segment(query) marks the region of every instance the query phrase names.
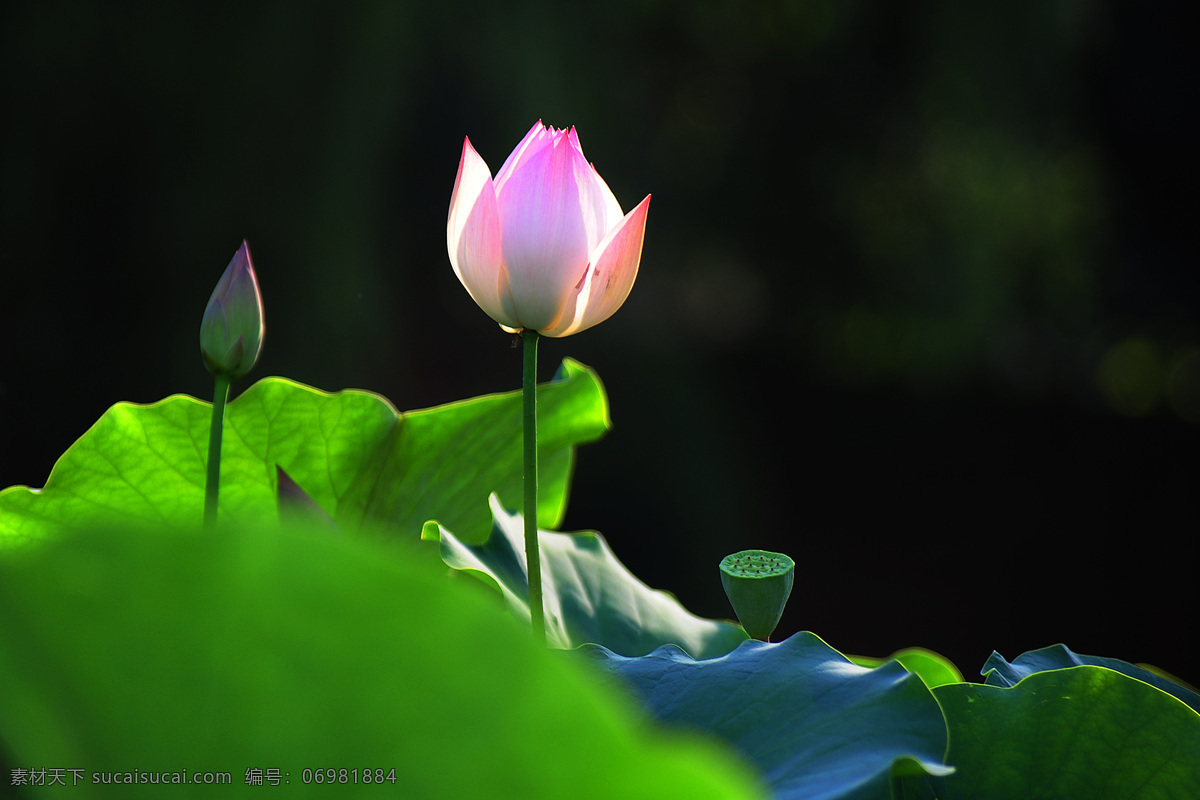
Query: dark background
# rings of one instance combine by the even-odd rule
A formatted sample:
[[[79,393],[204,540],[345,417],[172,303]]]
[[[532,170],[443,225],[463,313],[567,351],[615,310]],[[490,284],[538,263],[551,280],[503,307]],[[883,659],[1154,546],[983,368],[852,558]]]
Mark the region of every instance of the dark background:
[[[943,651],[971,678],[994,647],[1006,656],[1061,641],[1082,652],[1150,662],[1200,682],[1189,644],[1195,632],[1200,412],[1200,297],[1196,267],[1195,46],[1166,5],[1061,0],[711,3],[676,0],[524,3],[5,3],[0,17],[0,484],[43,484],[55,459],[113,402],[212,392],[197,351],[198,324],[209,293],[243,237],[249,239],[266,301],[267,339],[256,377],[281,374],[324,389],[367,388],[408,410],[519,386],[520,352],[459,286],[445,255],[445,217],[464,134],[495,170],[534,121],[577,127],[585,150],[626,210],[653,192],[641,274],[625,307],[605,325],[541,346],[543,378],[567,355],[597,368],[611,396],[613,433],[580,452],[567,528],[600,530],[635,573],[705,616],[729,616],[715,566],[724,554],[752,546],[785,551],[799,561],[797,584],[779,635],[809,628],[843,651],[882,655],[911,644]]]

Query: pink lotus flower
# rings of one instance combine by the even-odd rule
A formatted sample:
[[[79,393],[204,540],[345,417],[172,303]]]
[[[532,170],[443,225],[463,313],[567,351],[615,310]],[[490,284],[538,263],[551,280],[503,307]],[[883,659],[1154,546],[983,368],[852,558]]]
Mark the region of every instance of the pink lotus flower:
[[[478,305],[508,332],[530,329],[551,337],[569,336],[606,320],[623,304],[635,281],[641,257],[649,195],[625,216],[609,188],[583,154],[576,131],[547,128],[539,120],[512,152],[495,178],[466,138],[448,213],[447,242],[450,261],[461,282]]]

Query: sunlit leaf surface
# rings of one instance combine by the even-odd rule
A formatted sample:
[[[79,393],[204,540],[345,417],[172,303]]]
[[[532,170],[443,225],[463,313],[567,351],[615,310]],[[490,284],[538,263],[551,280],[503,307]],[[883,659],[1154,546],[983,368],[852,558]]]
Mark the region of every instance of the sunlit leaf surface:
[[[963,678],[957,667],[942,655],[926,649],[913,647],[901,650],[885,658],[851,655],[845,656],[859,666],[876,667],[890,661],[897,661],[910,672],[917,675],[930,688],[951,683],[961,682]]]
[[[517,503],[521,497],[521,393],[494,394],[400,415],[384,397],[352,390],[329,394],[277,377],[257,382],[228,406],[224,437],[220,509],[222,519],[253,523],[276,519],[275,481],[277,464],[341,526],[383,529],[396,535],[417,537],[425,520],[437,517],[466,541],[483,541],[491,527],[490,492]],[[0,543],[37,539],[92,521],[191,527],[202,515],[210,404],[178,394],[152,405],[120,403],[108,410],[57,462],[43,490],[15,486],[0,492]],[[566,359],[555,380],[539,388],[540,519],[550,528],[562,523],[575,446],[596,439],[609,428],[607,401],[597,375],[579,363]]]

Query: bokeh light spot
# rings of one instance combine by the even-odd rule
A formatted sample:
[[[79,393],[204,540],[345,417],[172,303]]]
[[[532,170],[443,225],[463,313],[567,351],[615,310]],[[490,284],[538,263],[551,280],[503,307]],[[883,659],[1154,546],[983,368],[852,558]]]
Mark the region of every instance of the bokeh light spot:
[[[1155,411],[1162,398],[1164,382],[1162,360],[1154,346],[1149,340],[1139,337],[1131,337],[1112,346],[1102,358],[1098,368],[1097,379],[1100,391],[1109,407],[1116,412],[1126,416],[1139,417],[1146,416]]]

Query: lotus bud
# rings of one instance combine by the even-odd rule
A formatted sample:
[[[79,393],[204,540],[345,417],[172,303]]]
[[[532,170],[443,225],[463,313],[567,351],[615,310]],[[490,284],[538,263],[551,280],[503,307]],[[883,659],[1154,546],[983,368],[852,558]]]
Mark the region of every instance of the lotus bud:
[[[224,375],[234,379],[244,376],[254,365],[260,353],[264,332],[262,299],[247,243],[243,241],[215,288],[204,313],[200,334],[201,353],[206,367],[213,375]]]
[[[465,138],[447,220],[447,247],[453,270],[476,303],[506,331],[532,330],[546,336],[561,337],[577,333],[604,321],[622,305],[636,280],[642,251],[649,195],[626,215],[610,189],[584,155],[576,130],[549,129],[539,120],[515,148],[494,178],[486,163]]]
[[[721,579],[726,593],[742,626],[752,638],[767,641],[778,624],[793,586],[795,563],[788,555],[759,550],[747,550],[726,556],[720,563]]]

